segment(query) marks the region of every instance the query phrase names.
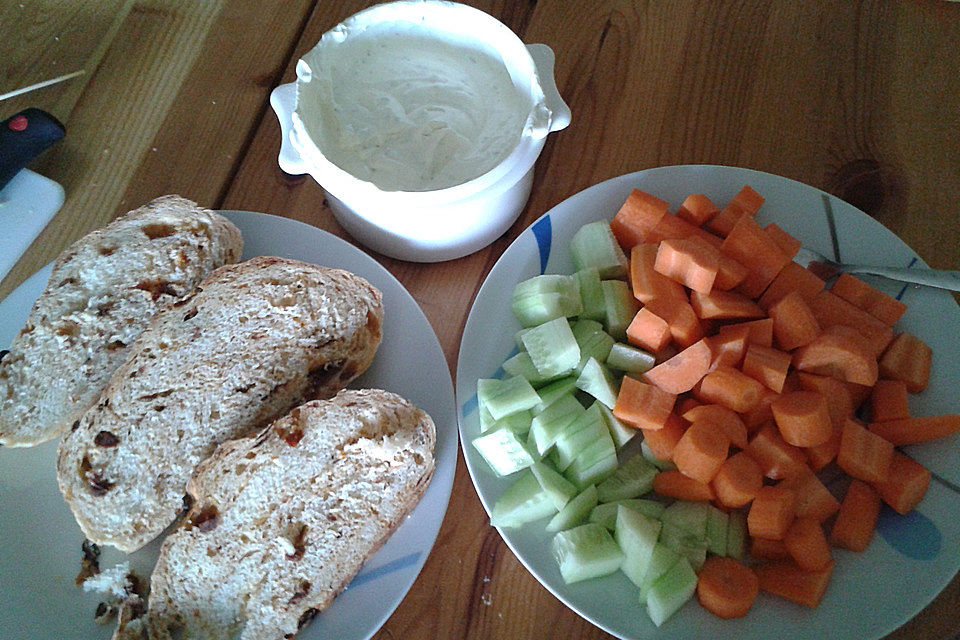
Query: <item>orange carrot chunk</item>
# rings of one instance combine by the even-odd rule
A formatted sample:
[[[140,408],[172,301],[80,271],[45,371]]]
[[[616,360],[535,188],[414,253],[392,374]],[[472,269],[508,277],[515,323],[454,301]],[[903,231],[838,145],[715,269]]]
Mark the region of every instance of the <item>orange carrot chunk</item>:
[[[727,457],[729,446],[729,440],[724,432],[705,422],[694,422],[688,428],[675,447],[672,460],[682,474],[708,484],[713,478]]]
[[[714,289],[725,291],[732,289],[740,284],[747,277],[748,269],[733,258],[721,252],[718,264],[718,272],[714,284]]]
[[[642,307],[628,326],[626,332],[627,338],[630,343],[656,354],[661,353],[670,342],[672,337],[668,324],[664,319],[650,311],[647,307]]]
[[[653,430],[663,428],[673,409],[677,395],[668,393],[654,386],[637,380],[626,375],[623,379],[613,412],[617,418],[635,428],[641,428]]]
[[[663,461],[672,461],[674,449],[687,428],[683,420],[675,413],[671,412],[662,428],[658,429],[650,429],[642,428],[643,440],[654,456]]]
[[[793,490],[797,495],[797,517],[812,518],[821,522],[833,515],[839,509],[840,503],[812,471],[806,471],[793,477],[782,480],[778,485]]]
[[[710,501],[714,499],[714,495],[710,485],[685,475],[677,470],[669,470],[658,473],[654,478],[653,490],[659,495],[673,499],[693,501]]]
[[[632,248],[630,256],[630,284],[634,295],[641,303],[647,303],[653,300],[680,300],[686,302],[687,298],[682,286],[678,283],[657,272],[654,267],[658,249],[656,244],[639,244]]]
[[[755,302],[740,294],[728,291],[715,290],[707,293],[702,293],[698,291],[692,291],[690,298],[690,303],[698,317],[702,319],[746,319],[763,318],[766,314]]]
[[[744,186],[722,211],[706,224],[707,229],[716,234],[723,237],[727,236],[742,216],[752,217],[758,212],[765,199],[749,186]]]
[[[763,230],[783,252],[788,256],[790,260],[794,259],[802,246],[801,242],[774,223],[770,223]]]
[[[796,517],[783,539],[784,546],[798,566],[804,569],[814,571],[824,569],[832,560],[830,546],[819,520],[808,517]]]
[[[748,531],[751,537],[755,537],[782,540],[795,517],[797,497],[794,491],[778,486],[763,486],[751,503],[747,517]]]
[[[751,410],[741,414],[749,435],[757,433],[759,429],[765,425],[774,421],[771,406],[772,402],[780,395],[775,392],[764,387],[759,403]]]
[[[790,554],[787,550],[782,540],[774,540],[762,538],[751,538],[750,555],[754,558],[760,560],[770,560],[774,561],[787,560],[793,560]]]
[[[831,436],[825,443],[811,447],[804,447],[802,450],[806,457],[810,469],[816,472],[821,470],[835,460],[839,450],[842,433],[842,427],[838,427],[834,424]]]
[[[634,189],[611,222],[611,229],[621,247],[625,250],[629,250],[634,246],[645,242],[647,236],[667,213],[669,209],[669,203],[648,193]]]
[[[906,305],[900,301],[882,292],[850,274],[843,273],[837,280],[831,288],[831,292],[876,318],[888,326],[892,327],[906,311]]]
[[[888,420],[907,419],[911,417],[909,407],[908,393],[905,383],[899,380],[878,380],[871,393],[870,400],[870,417],[872,422],[876,422]]]
[[[843,381],[828,376],[824,376],[803,372],[799,372],[797,376],[801,386],[805,390],[818,392],[826,399],[832,422],[840,431],[847,418],[853,416],[856,408],[848,385]]]
[[[791,363],[791,355],[778,350],[751,343],[747,348],[742,366],[743,373],[760,382],[773,391],[779,393],[783,391]]]
[[[747,330],[747,342],[750,344],[756,344],[767,347],[772,347],[773,343],[773,320],[770,318],[762,318],[764,319],[753,320],[725,326],[720,329],[720,333],[731,331]]]
[[[658,243],[664,240],[691,238],[696,238],[719,250],[722,240],[716,236],[695,226],[675,215],[667,213],[648,236],[646,241]]]
[[[768,307],[768,313],[773,322],[773,332],[776,342],[781,349],[788,351],[809,344],[821,333],[821,328],[807,302],[799,292],[793,291]]]
[[[763,485],[763,474],[759,465],[747,454],[741,451],[726,459],[720,467],[713,479],[711,485],[718,500],[722,506],[730,508],[739,508],[747,505],[756,497]]]
[[[809,302],[825,288],[825,282],[808,269],[794,262],[789,262],[780,272],[763,293],[757,304],[766,309],[790,293],[795,291]]]
[[[745,353],[749,332],[746,328],[738,332],[731,331],[725,332],[706,338],[711,347],[713,355],[710,368],[711,371],[720,366],[726,366],[734,368],[739,368]]]
[[[704,422],[712,425],[726,434],[731,444],[740,449],[746,448],[748,441],[747,429],[743,421],[737,413],[730,409],[721,405],[713,404],[700,404],[687,409],[679,414],[690,423],[697,422]]]
[[[705,224],[720,212],[719,207],[715,204],[705,195],[698,194],[688,196],[678,209],[677,215],[688,222],[699,227]]]
[[[759,592],[759,581],[755,573],[747,566],[731,558],[712,556],[706,560],[698,574],[698,581],[696,591],[699,601],[704,608],[723,619],[742,618],[749,612]]]
[[[806,460],[803,450],[784,441],[779,431],[771,422],[760,428],[750,441],[746,451],[760,466],[766,477],[773,479],[781,479],[795,476],[808,471]]]
[[[670,329],[672,340],[685,349],[704,337],[704,327],[697,317],[691,306],[684,295],[684,298],[671,300],[654,299],[646,303],[652,312],[666,320]]]
[[[814,391],[798,391],[782,395],[771,403],[771,407],[775,421],[783,438],[787,443],[799,447],[811,447],[828,442],[833,430],[832,422],[826,399],[822,394]]]
[[[748,270],[748,274],[744,281],[736,289],[753,299],[758,298],[779,273],[791,260],[769,236],[757,224],[752,217],[743,216],[736,223],[727,235],[721,247],[721,251],[744,265]]]
[[[912,418],[877,422],[869,424],[869,430],[890,442],[895,446],[901,446],[931,441],[952,435],[960,431],[960,415],[945,415],[939,416]]]
[[[824,290],[817,294],[810,302],[810,307],[820,326],[825,328],[835,324],[843,325],[852,329],[861,335],[865,344],[871,351],[876,359],[893,339],[893,330],[889,327],[866,312],[856,307],[830,291]]]
[[[848,327],[832,326],[807,345],[795,350],[792,364],[799,370],[849,381],[873,387],[879,375],[875,356],[868,351],[851,335]]]
[[[928,387],[931,366],[932,350],[923,341],[909,333],[902,333],[897,336],[882,355],[879,364],[880,375],[885,378],[902,381],[910,393],[919,393]]]
[[[660,242],[654,265],[656,271],[694,291],[706,294],[711,291],[718,271],[719,249],[696,237],[674,239],[667,239]]]
[[[881,483],[874,484],[874,488],[878,491],[883,501],[900,514],[905,515],[915,508],[923,499],[929,487],[932,473],[922,465],[907,456],[895,451],[887,480]]]
[[[835,563],[831,560],[823,570],[811,571],[802,568],[791,562],[773,562],[761,564],[755,568],[759,581],[761,590],[782,597],[798,604],[813,608],[817,607],[822,600],[830,580]]]
[[[764,387],[757,381],[730,367],[721,366],[704,376],[700,384],[697,398],[706,403],[723,405],[736,412],[741,413],[751,410],[759,403]]]
[[[842,502],[830,536],[830,541],[833,545],[861,553],[866,550],[873,536],[878,518],[881,504],[881,498],[877,491],[868,484],[859,480],[853,479]]]
[[[894,451],[894,445],[880,436],[870,431],[854,419],[849,418],[843,428],[840,447],[837,456],[837,464],[851,477],[872,483],[880,483],[885,481],[888,477]]]
[[[699,341],[644,373],[642,377],[644,381],[654,385],[671,394],[679,394],[690,390],[707,374],[712,360],[712,352],[708,343],[704,340]]]

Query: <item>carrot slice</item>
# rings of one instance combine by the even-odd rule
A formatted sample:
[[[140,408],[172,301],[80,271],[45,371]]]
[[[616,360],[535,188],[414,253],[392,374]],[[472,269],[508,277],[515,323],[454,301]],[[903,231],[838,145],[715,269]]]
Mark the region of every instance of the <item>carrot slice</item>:
[[[909,333],[901,333],[896,337],[883,354],[879,363],[879,372],[884,378],[903,381],[910,393],[917,393],[925,390],[929,382],[932,354],[932,350],[923,341]]]
[[[720,212],[719,207],[715,204],[706,195],[699,194],[688,196],[678,209],[677,214],[679,217],[696,226],[701,227]]]
[[[786,295],[768,307],[768,313],[773,322],[773,331],[774,337],[779,347],[787,351],[809,344],[821,333],[821,328],[809,305],[801,294],[796,290]]]
[[[751,344],[747,348],[742,367],[743,373],[760,382],[773,391],[779,393],[783,391],[791,362],[791,355],[772,348]]]
[[[656,271],[680,283],[696,292],[706,294],[711,291],[718,271],[719,249],[696,237],[689,238],[667,239],[660,242],[654,266]]]
[[[894,451],[894,445],[880,436],[870,431],[854,419],[849,418],[843,428],[840,447],[837,456],[837,464],[851,477],[872,483],[880,483],[885,481],[888,477]]]
[[[790,260],[794,259],[802,246],[801,242],[774,223],[770,223],[763,230],[783,252],[788,256]]]
[[[644,381],[654,385],[671,394],[679,394],[690,390],[708,373],[712,358],[712,352],[709,344],[705,340],[701,340],[644,373],[642,377]]]
[[[774,560],[772,561],[785,560],[792,561],[792,557],[786,548],[782,540],[774,540],[762,538],[751,538],[750,555],[754,558],[760,560]]]
[[[844,273],[840,275],[832,287],[831,292],[873,316],[891,328],[902,316],[907,308],[905,304],[889,295],[882,292],[852,275]]]
[[[729,446],[729,441],[725,433],[709,423],[703,422],[694,422],[687,429],[676,446],[673,453],[673,461],[681,473],[704,483],[709,483],[713,478],[727,457]]]
[[[626,375],[623,379],[613,412],[617,418],[633,427],[653,430],[662,428],[665,424],[672,411],[677,395],[668,393],[656,387],[637,380]]]
[[[750,505],[747,520],[749,534],[754,537],[782,540],[795,517],[797,498],[795,492],[781,486],[763,486]]]
[[[714,495],[710,485],[685,475],[677,470],[669,470],[658,473],[654,478],[653,490],[659,495],[680,500],[697,501],[710,501],[714,499]]]
[[[713,218],[706,226],[708,230],[720,236],[724,237],[729,234],[739,219],[744,216],[751,217],[755,215],[762,205],[765,199],[749,186],[744,186],[722,211]]]
[[[630,343],[657,354],[663,351],[670,342],[672,337],[668,323],[662,318],[651,311],[646,307],[642,307],[626,329],[627,338]]]
[[[716,335],[706,338],[711,347],[713,354],[710,369],[713,370],[720,366],[726,366],[734,368],[739,368],[745,353],[750,329],[746,328],[738,332],[733,331],[721,332]]]
[[[915,508],[923,499],[929,487],[932,472],[907,456],[895,451],[887,480],[881,483],[874,484],[874,488],[878,491],[883,501],[900,514],[905,515]]]
[[[873,387],[879,374],[875,357],[863,347],[847,327],[836,325],[830,327],[810,343],[796,350],[793,357],[793,365],[799,370],[849,381]]]
[[[746,452],[758,462],[766,477],[773,479],[780,479],[795,476],[808,471],[806,460],[803,450],[784,441],[774,424],[768,423],[760,428],[750,441]]]
[[[746,448],[748,441],[748,435],[746,427],[743,421],[737,413],[730,409],[721,405],[713,404],[697,404],[699,405],[682,411],[680,415],[689,422],[703,422],[711,424],[726,434],[731,444],[741,449]]]
[[[813,447],[827,442],[832,434],[833,428],[827,402],[823,395],[814,391],[798,391],[782,395],[771,403],[771,407],[775,421],[784,440],[788,443],[798,447]]]
[[[808,517],[822,522],[834,514],[839,508],[840,504],[814,473],[809,470],[792,477],[781,480],[779,485],[792,490],[797,494],[797,517]]]
[[[676,413],[671,412],[662,428],[658,429],[650,429],[642,428],[643,440],[654,456],[663,461],[672,461],[675,447],[686,430],[687,426]]]
[[[740,294],[728,291],[715,291],[704,293],[697,291],[691,292],[690,303],[698,317],[702,319],[746,319],[763,318],[766,314],[755,302]]]
[[[641,303],[647,303],[655,299],[662,300],[677,300],[686,301],[687,297],[681,285],[658,272],[654,268],[658,247],[654,244],[640,244],[633,247],[630,254],[630,284],[634,295]]]
[[[821,570],[827,566],[832,559],[830,546],[819,520],[808,517],[796,517],[783,539],[784,546],[798,566],[804,569],[814,571]]]
[[[751,344],[756,344],[767,347],[772,347],[773,341],[773,320],[770,318],[762,318],[764,319],[753,320],[725,326],[720,329],[720,334],[730,331],[747,331],[747,342]]]
[[[721,252],[718,264],[718,272],[714,284],[715,289],[725,291],[732,289],[740,284],[747,277],[748,269],[733,258]]]
[[[747,566],[731,558],[712,556],[705,561],[698,574],[697,593],[698,599],[702,606],[712,613],[723,619],[743,618],[752,607],[759,592],[759,580],[754,572]]]
[[[718,500],[722,506],[730,508],[738,508],[747,505],[756,497],[763,485],[763,474],[759,465],[747,454],[742,451],[731,456],[723,462],[713,479],[711,485]]]
[[[736,289],[753,299],[758,298],[779,273],[791,260],[769,236],[757,224],[752,217],[743,216],[736,223],[727,235],[721,247],[721,251],[738,261],[748,269],[748,274],[744,281]]]
[[[872,422],[876,422],[888,420],[907,419],[911,417],[909,407],[908,393],[905,382],[898,380],[878,380],[871,393],[870,400],[870,417]]]
[[[791,292],[795,291],[802,296],[805,300],[810,301],[825,288],[826,282],[806,268],[794,262],[789,262],[780,272],[776,278],[772,281],[758,301],[759,305],[765,309],[769,309],[771,305],[778,301]]]
[[[809,466],[812,471],[820,471],[836,459],[839,450],[842,433],[842,428],[834,425],[831,436],[825,443],[811,447],[805,447],[802,450],[806,457]]]
[[[868,427],[870,431],[882,437],[896,446],[901,446],[931,441],[952,435],[960,431],[960,415],[945,415],[939,416],[912,418],[871,423]]]
[[[813,608],[817,607],[822,600],[830,580],[835,563],[831,561],[825,568],[817,571],[810,571],[802,568],[791,562],[774,562],[762,564],[755,568],[759,581],[761,590],[784,598],[799,604]]]
[[[765,387],[762,392],[760,400],[754,408],[741,414],[744,423],[747,429],[749,435],[753,435],[763,426],[774,421],[771,404],[780,395],[775,392]]]
[[[853,416],[856,408],[848,385],[843,381],[828,376],[824,376],[803,372],[799,372],[797,376],[801,386],[805,390],[818,392],[826,399],[832,423],[840,430],[848,417]]]
[[[852,329],[861,335],[865,344],[871,351],[874,357],[878,357],[893,339],[893,330],[889,327],[866,312],[856,307],[830,291],[824,290],[817,294],[810,302],[810,306],[820,326],[825,328],[835,324],[843,325]]]
[[[842,502],[830,536],[830,541],[834,545],[858,552],[865,551],[873,537],[880,511],[881,499],[877,491],[868,484],[859,480],[853,479]]]
[[[718,250],[723,241],[716,236],[668,212],[649,234],[646,241],[659,243],[665,240],[691,238],[695,237]]]
[[[752,409],[759,403],[764,387],[757,381],[730,367],[721,366],[704,376],[699,386],[697,397],[702,401],[706,403],[723,405],[739,413],[743,413]]]
[[[643,243],[649,234],[667,213],[669,209],[669,203],[648,193],[635,189],[631,193],[614,218],[610,226],[613,233],[621,247],[625,250],[630,250],[633,246]]]
[[[670,329],[672,340],[682,347],[687,348],[704,337],[704,327],[697,317],[685,296],[679,299],[662,299],[658,298],[648,301],[647,305],[652,312],[666,320]]]

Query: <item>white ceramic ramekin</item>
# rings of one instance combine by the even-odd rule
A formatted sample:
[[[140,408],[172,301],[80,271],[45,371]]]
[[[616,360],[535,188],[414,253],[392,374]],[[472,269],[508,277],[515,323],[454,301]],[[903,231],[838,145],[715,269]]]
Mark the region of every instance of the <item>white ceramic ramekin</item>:
[[[512,225],[529,199],[534,167],[548,133],[565,128],[571,121],[571,112],[558,93],[553,76],[554,53],[546,44],[524,45],[511,30],[488,14],[462,4],[429,0],[405,0],[376,6],[354,15],[328,34],[387,21],[415,21],[443,33],[446,38],[470,38],[499,53],[516,87],[529,94],[536,113],[530,117],[517,146],[501,163],[479,177],[452,187],[431,191],[385,191],[370,183],[356,178],[325,158],[305,127],[300,114],[314,115],[312,107],[297,101],[310,93],[297,90],[310,80],[311,51],[298,62],[298,82],[278,86],[271,94],[271,103],[281,124],[282,140],[278,165],[289,174],[311,174],[323,188],[336,219],[352,236],[371,249],[391,257],[416,262],[436,262],[465,256],[491,243]]]

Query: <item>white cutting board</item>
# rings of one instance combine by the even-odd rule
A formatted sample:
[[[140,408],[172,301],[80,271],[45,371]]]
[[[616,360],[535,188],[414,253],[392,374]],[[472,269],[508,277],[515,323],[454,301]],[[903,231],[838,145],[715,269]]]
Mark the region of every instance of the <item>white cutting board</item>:
[[[0,281],[4,278],[9,271],[43,229],[60,209],[64,201],[64,190],[59,184],[28,169],[22,169],[0,192],[0,253]]]

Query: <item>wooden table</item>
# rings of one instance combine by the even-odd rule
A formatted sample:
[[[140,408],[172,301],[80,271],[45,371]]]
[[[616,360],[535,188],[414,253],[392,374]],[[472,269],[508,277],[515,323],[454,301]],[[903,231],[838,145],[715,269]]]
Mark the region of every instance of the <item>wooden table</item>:
[[[602,2],[481,0],[469,2],[498,17],[528,43],[545,42],[557,53],[557,85],[573,112],[573,126],[551,137],[537,165],[533,194],[518,223],[489,247],[461,260],[425,266],[377,257],[418,300],[437,333],[453,372],[462,328],[476,290],[500,254],[523,229],[552,206],[584,188],[614,176],[654,166],[693,163],[736,165],[777,173],[824,189],[862,208],[898,234],[934,267],[960,269],[960,212],[956,199],[960,160],[960,4],[936,1],[884,2],[751,0],[743,2],[606,0]],[[279,127],[267,102],[271,88],[294,79],[294,64],[330,27],[373,2],[358,0],[191,0],[104,0],[82,3],[71,0],[11,0],[0,4],[0,93],[82,67],[87,73],[78,80],[0,104],[3,118],[28,105],[46,108],[64,120],[69,134],[32,168],[64,185],[68,197],[62,210],[0,286],[0,299],[79,236],[153,197],[175,191],[212,208],[262,211],[302,220],[344,237],[312,178],[285,175],[278,169]],[[375,638],[597,638],[609,637],[564,607],[522,567],[489,524],[460,457],[447,516],[429,560],[412,590]],[[901,639],[954,638],[960,631],[960,580],[955,580],[934,603],[889,637]]]

